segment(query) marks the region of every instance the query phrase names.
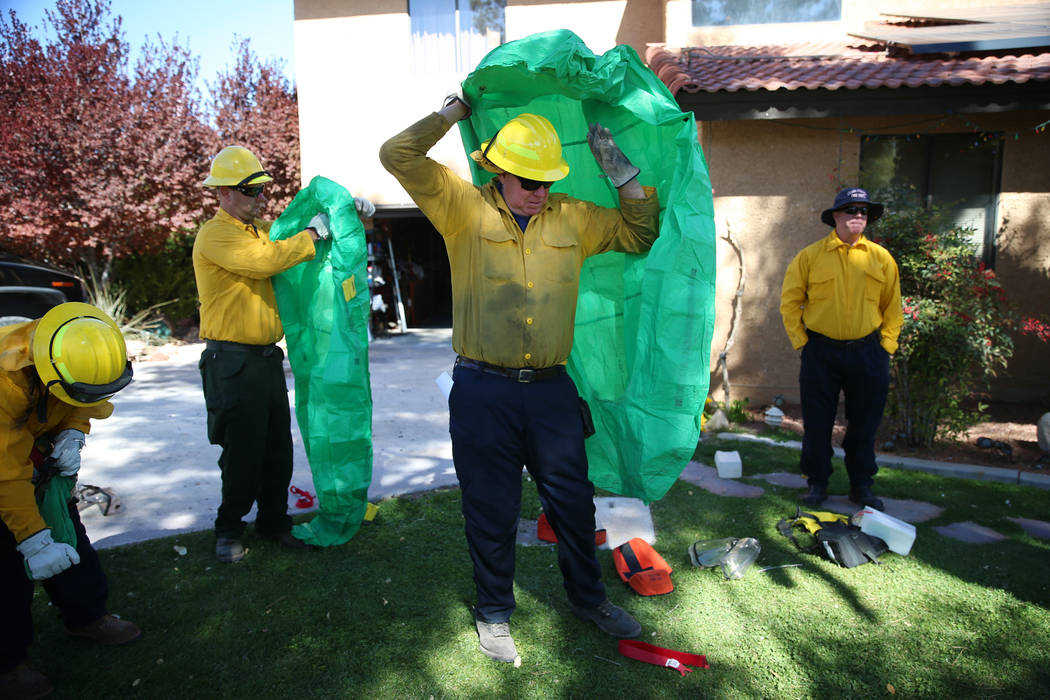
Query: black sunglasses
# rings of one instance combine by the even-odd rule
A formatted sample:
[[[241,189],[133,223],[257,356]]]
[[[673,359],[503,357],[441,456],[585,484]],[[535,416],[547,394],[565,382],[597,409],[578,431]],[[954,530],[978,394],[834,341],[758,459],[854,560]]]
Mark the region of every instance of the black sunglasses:
[[[268,171],[262,170],[249,174],[236,185],[232,186],[233,189],[250,198],[258,197],[263,192],[263,185],[249,185],[245,184],[261,176],[273,177]]]
[[[864,216],[868,216],[868,208],[865,207],[849,206],[841,210],[849,215],[853,215],[860,214]]]
[[[256,198],[264,191],[264,185],[247,186],[243,185],[239,185],[232,188],[247,197],[252,198]]]
[[[541,188],[549,189],[553,184],[553,182],[533,180],[521,177],[522,176],[515,175],[523,189],[529,191],[535,191]]]

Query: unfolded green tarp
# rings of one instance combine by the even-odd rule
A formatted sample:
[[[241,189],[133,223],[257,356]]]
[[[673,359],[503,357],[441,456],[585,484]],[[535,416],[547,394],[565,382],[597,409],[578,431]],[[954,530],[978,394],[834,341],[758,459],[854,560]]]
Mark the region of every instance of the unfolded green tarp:
[[[692,114],[681,112],[668,90],[630,47],[619,46],[598,57],[571,31],[561,30],[534,35],[501,46],[489,53],[463,83],[464,94],[474,113],[459,126],[467,154],[494,135],[505,122],[524,111],[548,117],[560,135],[571,173],[551,188],[608,207],[619,206],[615,187],[603,176],[585,141],[589,123],[598,122],[611,130],[618,145],[641,170],[640,183],[657,188],[661,206],[660,237],[647,255],[608,253],[589,258],[582,271],[574,343],[568,369],[591,408],[598,433],[586,441],[592,482],[604,489],[650,502],[663,497],[695,451],[709,379],[709,352],[714,323],[715,235],[711,186]],[[493,175],[472,164],[475,184],[487,182]]]
[[[316,212],[327,212],[332,228],[331,240],[318,242],[316,257],[272,278],[295,381],[295,412],[306,449],[319,502],[319,512],[313,520],[293,527],[293,535],[312,545],[329,546],[345,543],[358,531],[365,513],[372,469],[371,399],[367,339],[368,309],[366,237],[350,192],[331,180],[316,176],[297,196],[274,223],[269,234],[272,241],[287,238],[303,230]]]

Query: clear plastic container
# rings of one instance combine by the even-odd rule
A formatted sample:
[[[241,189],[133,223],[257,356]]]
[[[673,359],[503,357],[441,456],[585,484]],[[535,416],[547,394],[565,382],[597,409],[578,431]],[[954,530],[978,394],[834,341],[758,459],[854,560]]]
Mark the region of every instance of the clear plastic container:
[[[690,558],[693,564],[701,568],[709,568],[720,567],[726,579],[738,579],[743,577],[749,567],[753,564],[761,550],[758,539],[747,537],[745,538],[725,538],[713,540],[699,541],[690,546],[689,551]]]
[[[912,525],[867,506],[852,517],[853,524],[858,525],[864,533],[882,539],[890,550],[903,556],[909,553],[916,536],[916,528]]]

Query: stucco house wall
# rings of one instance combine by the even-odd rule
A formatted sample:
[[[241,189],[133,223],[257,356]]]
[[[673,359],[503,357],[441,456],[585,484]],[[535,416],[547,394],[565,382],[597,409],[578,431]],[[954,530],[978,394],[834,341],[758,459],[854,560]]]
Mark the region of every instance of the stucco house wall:
[[[857,182],[861,137],[842,132],[840,119],[794,119],[790,122],[815,128],[790,127],[775,120],[698,122],[700,141],[711,171],[718,233],[731,232],[743,252],[747,284],[734,345],[728,357],[733,396],[761,406],[778,393],[796,401],[798,358],[783,332],[777,308],[783,271],[796,251],[827,232],[817,219],[841,183]],[[408,0],[295,0],[295,46],[300,115],[303,182],[321,173],[380,204],[380,212],[407,212],[414,208],[407,195],[379,163],[377,153],[383,140],[433,110],[466,73],[419,71],[413,61]],[[731,44],[759,45],[834,40],[887,12],[1028,3],[1032,0],[842,0],[842,21],[721,27],[692,27],[690,0],[507,0],[504,29],[507,41],[554,28],[570,28],[597,53],[626,42],[644,56],[648,42],[680,47]],[[1020,134],[1005,142],[999,203],[997,271],[1010,298],[1026,311],[1046,313],[1050,296],[1050,167],[1050,132],[1032,133],[1033,113],[971,115],[980,128]],[[1045,361],[1047,347],[1029,338],[1018,338],[1015,360],[995,384],[995,393],[1002,398],[1038,398],[1050,396],[1050,363]],[[726,241],[719,238],[716,324],[710,363],[714,370],[729,332],[738,278],[738,255]],[[456,133],[448,135],[430,154],[468,178],[467,160]],[[849,119],[855,129],[888,127],[900,119]],[[721,399],[721,375],[712,375],[712,394]]]
[[[791,348],[778,313],[780,289],[786,267],[798,250],[828,233],[818,214],[829,206],[840,183],[856,183],[859,178],[861,136],[844,131],[844,121],[837,119],[790,120],[792,127],[774,120],[714,121],[700,124],[700,141],[709,165],[714,193],[718,268],[715,330],[710,361],[713,372],[730,332],[733,305],[740,277],[738,254],[724,237],[728,230],[741,250],[746,278],[741,313],[728,361],[732,399],[748,398],[752,406],[766,405],[778,393],[794,404],[798,399],[798,353]],[[1001,191],[997,212],[996,272],[1009,299],[1027,313],[1045,314],[1050,308],[1050,170],[1050,132],[1036,133],[1030,127],[1046,117],[1044,112],[968,115],[967,119],[975,128],[1009,134],[1003,145]],[[1048,347],[1031,337],[1018,337],[1014,358],[991,386],[994,397],[1005,400],[1036,400],[1050,396],[1050,363],[1046,362]],[[898,117],[848,120],[853,130],[893,134],[892,125],[905,121]],[[711,394],[721,400],[724,394],[720,372],[711,376]],[[940,115],[914,115],[917,120]],[[941,133],[958,132],[947,125]]]
[[[384,170],[378,160],[378,148],[388,137],[440,107],[443,99],[470,71],[439,71],[420,67],[414,62],[408,0],[295,0],[294,32],[296,76],[300,113],[300,134],[303,184],[319,173],[340,182],[356,195],[366,196],[382,207],[401,208],[414,206],[397,181]],[[508,41],[542,31],[567,28],[579,35],[593,52],[600,54],[624,42],[643,55],[647,43],[663,41],[664,0],[508,0],[505,11],[505,34]],[[468,162],[455,132],[441,141],[430,154],[469,180]]]

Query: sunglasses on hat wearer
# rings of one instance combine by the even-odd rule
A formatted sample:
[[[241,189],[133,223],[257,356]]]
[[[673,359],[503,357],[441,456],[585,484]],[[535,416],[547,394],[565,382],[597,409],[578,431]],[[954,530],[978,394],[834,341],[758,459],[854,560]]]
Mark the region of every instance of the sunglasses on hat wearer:
[[[515,175],[521,186],[524,190],[531,191],[535,191],[541,188],[549,189],[553,184],[553,182],[533,180],[521,177],[522,176]]]
[[[264,185],[257,185],[251,186],[240,185],[232,187],[232,188],[248,198],[257,198],[264,190]]]
[[[868,208],[864,207],[852,206],[852,205],[839,210],[850,215],[854,215],[858,214],[862,215],[866,217],[868,214]]]
[[[254,185],[250,185],[244,184],[261,176],[266,176],[272,179],[272,175],[268,171],[262,170],[250,174],[244,178],[236,185],[232,186],[233,189],[250,198],[256,198],[262,193],[264,188],[262,184]]]

